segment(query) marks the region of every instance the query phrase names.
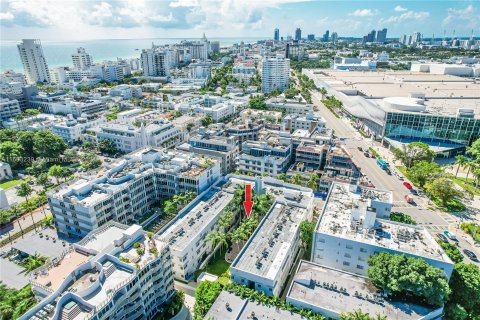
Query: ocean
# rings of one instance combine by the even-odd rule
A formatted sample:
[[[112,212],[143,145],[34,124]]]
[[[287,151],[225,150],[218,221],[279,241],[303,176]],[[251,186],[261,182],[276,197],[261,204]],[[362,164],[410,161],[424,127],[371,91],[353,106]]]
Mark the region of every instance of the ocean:
[[[49,68],[60,66],[72,66],[71,54],[75,53],[78,47],[83,47],[88,53],[92,55],[94,62],[100,62],[104,60],[115,60],[118,58],[139,58],[142,49],[151,48],[152,42],[156,45],[171,44],[178,43],[182,40],[200,40],[196,38],[152,38],[150,39],[117,39],[95,40],[63,42],[42,41],[42,46]],[[2,40],[0,43],[0,70],[3,72],[7,70],[13,70],[17,72],[23,72],[23,67],[18,52],[17,45],[22,41],[6,41]],[[250,43],[255,42],[262,39],[260,38],[207,38],[211,41],[219,41],[221,47],[228,46],[241,42]]]

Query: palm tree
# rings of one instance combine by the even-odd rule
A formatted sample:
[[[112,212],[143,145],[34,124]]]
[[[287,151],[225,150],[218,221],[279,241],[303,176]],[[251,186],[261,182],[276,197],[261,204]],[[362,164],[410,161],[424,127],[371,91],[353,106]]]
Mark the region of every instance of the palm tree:
[[[459,155],[455,157],[456,159],[455,165],[456,163],[457,165],[457,169],[455,175],[455,179],[457,176],[460,168],[466,166],[464,165],[468,162],[468,158],[463,155]]]
[[[10,222],[11,218],[11,217],[10,213],[6,210],[1,210],[0,213],[0,224],[6,224]],[[10,231],[11,230],[7,229],[7,232],[9,239],[10,244],[12,240],[11,239]],[[1,315],[1,310],[0,313]],[[0,318],[1,320],[1,316]]]
[[[11,214],[11,216],[16,218],[18,224],[22,234],[22,239],[24,234],[23,229],[20,223],[20,219],[19,218],[22,213],[22,212],[18,206],[16,205],[12,205],[9,210]]]
[[[282,172],[278,177],[278,179],[283,181],[286,182],[287,182],[287,178],[286,174]]]
[[[206,241],[210,242],[212,245],[213,251],[218,244],[219,244],[220,240],[220,235],[218,231],[214,231],[210,233],[206,236]],[[214,258],[216,255],[216,250],[214,253]]]
[[[28,183],[24,182],[23,182],[19,187],[17,191],[16,190],[16,195],[20,197],[25,197],[26,202],[28,202],[29,195],[30,196],[33,192],[34,191],[32,188]]]
[[[222,232],[218,234],[219,238],[218,237],[218,242],[221,246],[222,249],[223,247],[224,245],[226,249],[227,248],[229,244],[228,239],[229,241],[229,235],[226,233]]]
[[[312,174],[308,182],[308,187],[315,191],[317,191],[319,186],[319,183],[320,179],[317,174]]]
[[[47,173],[42,173],[37,177],[36,182],[36,184],[43,187],[44,192],[48,191],[47,190],[47,186],[50,182]]]
[[[476,164],[475,161],[471,160],[470,160],[466,162],[464,166],[469,169],[468,170],[465,178],[465,183],[469,183],[467,182],[469,174],[472,169],[475,169]]]
[[[475,177],[475,192],[477,191],[480,180],[480,164],[476,164],[475,168],[474,168],[473,172],[472,172]]]
[[[44,265],[47,259],[44,257],[36,253],[34,256],[30,256],[25,259],[23,265],[27,271],[28,272],[30,272]]]
[[[241,228],[236,228],[233,232],[231,236],[231,240],[236,244],[237,248],[238,251],[239,249],[239,244],[246,236],[245,231]]]
[[[293,184],[300,185],[301,183],[301,176],[298,174],[294,174],[296,175],[292,176],[291,181]]]
[[[321,87],[319,90],[319,92],[320,92],[322,96],[322,99],[323,101],[324,97],[327,93],[327,91],[325,87]]]

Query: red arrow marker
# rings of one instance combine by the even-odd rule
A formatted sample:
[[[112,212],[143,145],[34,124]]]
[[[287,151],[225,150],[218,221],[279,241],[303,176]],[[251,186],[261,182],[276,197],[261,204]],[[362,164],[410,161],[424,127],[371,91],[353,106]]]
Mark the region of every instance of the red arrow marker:
[[[250,216],[253,205],[253,202],[251,198],[251,186],[250,184],[246,184],[245,187],[245,200],[243,203],[247,217],[248,219]]]

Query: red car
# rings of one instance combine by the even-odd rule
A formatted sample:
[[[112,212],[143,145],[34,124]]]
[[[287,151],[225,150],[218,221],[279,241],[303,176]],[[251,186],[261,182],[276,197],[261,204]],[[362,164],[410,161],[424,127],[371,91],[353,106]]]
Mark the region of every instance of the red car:
[[[408,189],[412,189],[413,187],[410,183],[405,181],[404,183],[403,181],[403,185]]]

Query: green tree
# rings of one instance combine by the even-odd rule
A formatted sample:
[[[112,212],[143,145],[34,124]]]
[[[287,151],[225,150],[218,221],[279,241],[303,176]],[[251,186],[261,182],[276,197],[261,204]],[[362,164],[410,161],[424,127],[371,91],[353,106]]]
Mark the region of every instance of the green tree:
[[[430,305],[435,306],[439,306],[446,302],[450,292],[446,275],[441,269],[435,268],[426,263],[423,259],[410,257],[403,255],[395,254],[391,254],[387,252],[380,252],[369,257],[368,262],[369,267],[368,271],[368,275],[373,284],[380,288],[387,293],[401,294],[406,296],[412,295],[425,300]]]
[[[307,184],[309,188],[310,188],[314,191],[317,191],[319,187],[319,185],[320,179],[318,175],[314,173],[314,174],[311,175]]]
[[[17,139],[16,141],[21,145],[24,152],[24,156],[26,157],[33,158],[35,157],[34,146],[34,139],[35,133],[32,131],[19,131],[17,135]]]
[[[341,320],[387,320],[387,317],[382,315],[378,314],[377,313],[375,317],[371,317],[369,313],[362,312],[360,309],[350,312],[341,314]]]
[[[64,154],[65,159],[70,162],[78,162],[79,155],[77,151],[74,149],[68,148],[70,149],[65,150],[63,156]]]
[[[14,168],[19,166],[22,162],[23,157],[24,153],[23,149],[19,143],[17,142],[8,141],[0,143],[0,159],[5,162],[9,163]]]
[[[29,168],[28,166],[27,171],[33,176],[37,176],[46,171],[47,170],[48,162],[46,159],[42,158],[39,158],[31,162],[31,164]]]
[[[25,199],[27,202],[29,197],[33,192],[34,191],[33,189],[28,183],[24,182],[20,184],[16,192],[16,195],[20,197],[25,197]]]
[[[211,124],[213,123],[213,119],[211,115],[206,115],[202,120],[202,126],[207,127]]]
[[[447,178],[438,178],[426,184],[426,189],[433,197],[437,198],[441,201],[443,206],[447,206],[450,201],[462,195],[462,192],[456,189],[453,181]]]
[[[300,227],[300,238],[304,247],[306,251],[306,256],[309,257],[311,252],[313,238],[313,234],[315,229],[315,223],[311,221],[305,220],[301,222]]]
[[[301,185],[301,178],[300,174],[296,174],[292,176],[291,181],[292,184]]]
[[[93,169],[97,168],[101,165],[101,161],[100,159],[95,153],[91,152],[83,152],[81,156],[80,157],[80,161],[83,168],[89,169]]]
[[[284,173],[282,172],[278,177],[278,179],[283,181],[286,182],[287,182],[287,177],[286,173]]]
[[[116,153],[118,153],[118,151],[115,145],[111,140],[107,139],[100,139],[98,143],[98,148],[101,153],[110,154],[108,155],[113,155]]]
[[[162,209],[165,214],[169,215],[173,215],[177,213],[177,205],[172,201],[168,200],[163,203],[163,207]]]
[[[456,160],[455,164],[457,164],[457,169],[455,175],[455,179],[458,175],[459,169],[465,167],[466,163],[468,162],[468,158],[463,155],[458,155],[457,157],[456,155]]]
[[[202,320],[215,301],[222,290],[221,286],[218,282],[202,281],[195,291],[195,300],[193,320]]]
[[[435,156],[435,152],[432,151],[427,144],[420,142],[414,142],[402,145],[402,149],[395,149],[395,154],[407,167],[411,167],[416,161],[426,160],[424,161],[432,161]]]
[[[265,98],[261,96],[257,96],[253,97],[250,97],[249,103],[249,107],[252,109],[266,110],[268,108],[265,102]]]
[[[437,240],[437,242],[442,248],[450,259],[455,263],[458,263],[463,261],[463,256],[460,251],[457,247],[456,245],[449,243],[444,243],[443,241]]]
[[[418,161],[411,167],[407,169],[407,177],[420,187],[423,187],[427,181],[428,181],[439,175],[442,171],[441,167],[437,163],[423,160],[422,161]]]
[[[473,142],[471,146],[467,149],[467,153],[473,156],[476,160],[480,160],[480,138],[477,139],[477,140]]]
[[[58,185],[60,184],[59,179],[60,178],[62,177],[62,170],[63,168],[59,165],[54,165],[52,166],[51,166],[48,172],[48,176],[54,177],[56,180],[56,184]]]
[[[448,302],[446,309],[447,315],[447,319],[480,319],[480,268],[474,264],[456,263],[450,282],[450,285],[452,292],[451,298]],[[458,316],[464,314],[469,315],[464,318]]]
[[[43,130],[45,131],[39,131],[35,133],[33,147],[35,154],[39,157],[54,159],[58,157],[68,148],[63,139],[49,131]]]
[[[390,216],[390,220],[393,221],[394,221],[407,224],[415,225],[417,224],[416,222],[410,215],[399,212],[391,212]]]

